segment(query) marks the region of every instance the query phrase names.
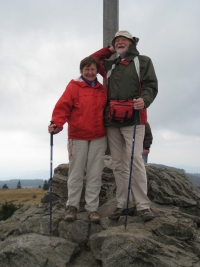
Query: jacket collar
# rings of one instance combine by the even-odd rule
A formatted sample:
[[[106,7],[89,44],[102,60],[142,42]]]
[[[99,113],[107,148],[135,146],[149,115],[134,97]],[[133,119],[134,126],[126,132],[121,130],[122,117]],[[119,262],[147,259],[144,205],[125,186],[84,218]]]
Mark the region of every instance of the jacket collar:
[[[82,76],[80,76],[75,79],[73,79],[69,82],[77,84],[82,87],[88,87],[88,85],[81,77]],[[102,85],[103,84],[99,83],[98,79],[97,82],[95,86],[96,87],[92,87],[96,89],[97,87],[97,89],[101,87]]]
[[[85,81],[89,86],[94,87],[96,86],[97,82],[97,78],[93,81],[92,82],[83,77],[83,75],[81,75],[81,79]]]
[[[130,45],[128,49],[128,56],[126,57],[126,61],[132,61],[133,59],[134,58],[139,55],[139,51],[137,50],[135,45]],[[119,56],[116,60],[116,64],[120,63],[121,61],[121,57]]]

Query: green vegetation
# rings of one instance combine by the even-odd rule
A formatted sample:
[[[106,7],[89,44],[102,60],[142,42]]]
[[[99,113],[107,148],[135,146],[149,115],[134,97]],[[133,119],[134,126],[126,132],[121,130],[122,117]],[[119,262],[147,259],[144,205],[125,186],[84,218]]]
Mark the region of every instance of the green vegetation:
[[[12,203],[5,202],[2,206],[0,210],[0,221],[3,220],[7,220],[8,218],[12,216],[15,211],[23,206],[24,205],[18,204],[20,205],[15,205]]]
[[[20,179],[17,184],[17,187],[15,188],[20,189],[22,188],[21,185]]]
[[[45,180],[43,187],[43,190],[49,190],[49,186],[50,186],[48,182]]]
[[[2,189],[9,189],[7,185],[8,184],[4,184],[2,187]]]
[[[0,180],[0,190],[5,183],[9,188],[10,189],[16,189],[17,184],[19,180],[20,180],[22,188],[38,188],[40,186],[41,186],[40,188],[42,188],[45,179],[19,179],[21,178],[17,179],[3,180]],[[45,174],[44,178],[46,176]]]

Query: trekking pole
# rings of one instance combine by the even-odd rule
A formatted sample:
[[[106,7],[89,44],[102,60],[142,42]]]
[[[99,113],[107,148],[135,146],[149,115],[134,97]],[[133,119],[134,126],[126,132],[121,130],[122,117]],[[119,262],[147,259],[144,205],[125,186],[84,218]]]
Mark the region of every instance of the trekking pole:
[[[53,133],[50,133],[50,237],[52,233],[52,176],[53,160]],[[54,124],[53,123],[53,121],[50,121],[50,125]]]
[[[126,230],[128,215],[128,207],[130,194],[131,186],[132,170],[133,161],[134,157],[134,153],[135,139],[136,132],[137,120],[137,116],[139,112],[140,111],[136,110],[134,112],[134,125],[133,132],[132,149],[131,155],[130,168],[129,182],[128,187],[128,192],[126,208],[125,226],[125,230]]]

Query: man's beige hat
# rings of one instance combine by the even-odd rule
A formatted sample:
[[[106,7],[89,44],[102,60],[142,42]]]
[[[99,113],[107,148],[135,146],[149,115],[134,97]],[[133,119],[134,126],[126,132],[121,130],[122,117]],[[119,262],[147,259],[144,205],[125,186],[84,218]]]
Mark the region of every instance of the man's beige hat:
[[[132,44],[137,44],[139,40],[139,38],[135,37],[133,37],[130,33],[130,32],[123,30],[122,31],[118,31],[115,35],[115,36],[112,41],[112,45],[114,46],[115,40],[117,37],[121,36],[125,37],[129,39],[134,43]]]

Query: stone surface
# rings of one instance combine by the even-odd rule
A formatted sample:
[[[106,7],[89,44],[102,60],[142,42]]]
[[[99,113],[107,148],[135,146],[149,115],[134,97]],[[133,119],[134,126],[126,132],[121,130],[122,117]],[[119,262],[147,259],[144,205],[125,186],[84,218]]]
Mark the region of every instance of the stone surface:
[[[17,237],[10,237],[3,242],[0,243],[0,266],[7,267],[13,266],[18,267],[34,267],[38,266],[61,267],[65,267],[69,262],[72,255],[77,253],[80,249],[76,244],[69,241],[63,238],[54,237],[50,237],[38,234],[29,234],[25,235],[21,235]]]
[[[139,267],[200,267],[200,206],[200,189],[194,186],[185,175],[174,170],[166,168],[157,168],[148,164],[146,166],[148,181],[148,195],[151,200],[151,205],[156,217],[151,221],[145,223],[137,216],[137,212],[128,218],[126,230],[124,226],[125,216],[121,216],[118,221],[109,220],[107,216],[116,207],[115,190],[116,192],[112,163],[108,155],[105,159],[105,167],[102,173],[102,188],[100,194],[100,204],[99,211],[101,218],[101,224],[91,224],[84,209],[84,189],[81,198],[80,210],[77,214],[77,220],[71,223],[63,220],[64,216],[67,197],[67,186],[68,164],[61,164],[55,169],[53,180],[52,235],[49,234],[50,218],[49,193],[43,198],[40,204],[24,207],[16,211],[11,218],[5,221],[0,221],[0,266],[9,267],[65,266],[70,267]]]

